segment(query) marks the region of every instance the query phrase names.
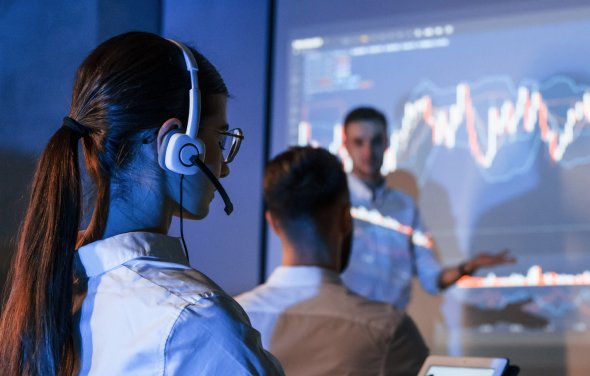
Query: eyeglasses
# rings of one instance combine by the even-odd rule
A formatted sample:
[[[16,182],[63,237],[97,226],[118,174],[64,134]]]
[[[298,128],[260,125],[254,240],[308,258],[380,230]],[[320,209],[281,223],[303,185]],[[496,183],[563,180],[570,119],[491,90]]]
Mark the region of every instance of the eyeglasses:
[[[210,128],[200,127],[203,129],[212,130],[223,136],[219,141],[219,146],[222,152],[223,159],[224,163],[229,163],[233,161],[238,152],[241,145],[241,142],[244,138],[243,132],[240,128],[236,128],[225,131],[221,131]]]

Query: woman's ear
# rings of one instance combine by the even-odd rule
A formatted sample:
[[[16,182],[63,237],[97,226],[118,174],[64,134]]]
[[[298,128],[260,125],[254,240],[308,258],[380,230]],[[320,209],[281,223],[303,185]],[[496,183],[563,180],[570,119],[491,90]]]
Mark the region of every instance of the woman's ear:
[[[165,137],[169,132],[175,129],[182,129],[182,124],[180,120],[176,118],[169,118],[171,119],[166,120],[159,129],[158,133],[157,134],[157,150],[160,150],[161,147]]]
[[[179,133],[181,128],[181,122],[176,118],[171,118],[166,120],[159,129],[157,135],[156,134],[157,140],[157,152],[158,162],[161,168],[165,170],[169,170],[169,166],[166,165],[166,157],[168,145],[173,135]]]

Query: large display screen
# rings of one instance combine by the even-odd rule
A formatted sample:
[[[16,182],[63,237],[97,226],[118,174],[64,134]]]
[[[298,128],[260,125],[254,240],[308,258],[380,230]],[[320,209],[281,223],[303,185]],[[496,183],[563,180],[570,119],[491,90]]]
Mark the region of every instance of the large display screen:
[[[395,186],[396,174],[411,182],[423,218],[432,233],[442,264],[453,265],[481,251],[510,250],[518,262],[466,277],[445,293],[442,308],[447,330],[468,330],[476,333],[505,332],[583,333],[590,331],[590,123],[590,7],[558,5],[503,13],[475,12],[468,17],[450,14],[423,20],[418,13],[406,18],[378,17],[368,20],[307,26],[285,32],[289,45],[281,51],[284,67],[278,71],[284,84],[275,104],[273,153],[279,152],[288,145],[309,144],[326,147],[342,158],[346,167],[351,167],[343,145],[342,119],[354,106],[371,105],[383,111],[388,118],[390,143],[382,171]],[[277,262],[270,257],[269,270]]]

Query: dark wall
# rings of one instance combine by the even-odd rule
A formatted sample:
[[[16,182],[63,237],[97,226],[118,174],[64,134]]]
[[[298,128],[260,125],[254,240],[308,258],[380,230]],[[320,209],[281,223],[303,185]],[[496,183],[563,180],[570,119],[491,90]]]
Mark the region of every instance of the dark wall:
[[[228,120],[231,127],[241,127],[246,135],[239,154],[230,166],[231,174],[221,181],[233,202],[235,210],[229,217],[223,212],[223,203],[218,196],[211,205],[209,217],[202,221],[185,222],[185,235],[192,265],[207,274],[230,293],[235,294],[251,288],[258,283],[259,252],[261,244],[260,234],[261,218],[261,185],[263,160],[266,58],[268,31],[268,0],[218,0],[214,1],[168,0],[163,3],[162,34],[167,37],[176,38],[192,45],[201,51],[218,68],[225,80],[232,97],[228,102]],[[178,226],[173,226],[170,233],[178,234]]]
[[[264,115],[268,0],[243,1],[237,0],[202,1],[130,0],[123,1],[107,0],[78,1],[0,0],[0,266],[0,285],[4,280],[14,246],[13,241],[26,206],[30,181],[37,157],[68,111],[75,70],[84,58],[98,43],[125,31],[140,30],[153,32],[184,41],[200,49],[218,68],[226,80],[232,96],[228,106],[230,126],[243,128],[245,140],[238,156],[231,166],[231,175],[222,181],[235,205],[235,212],[229,218],[224,214],[222,201],[218,198],[213,202],[209,217],[203,221],[185,221],[185,234],[193,265],[209,275],[230,293],[237,293],[253,287],[258,281],[261,215],[260,181],[263,162]],[[178,235],[178,223],[174,223],[170,234]]]
[[[75,70],[87,54],[99,43],[116,34],[131,30],[160,31],[160,2],[156,0],[119,2],[113,1],[77,1],[55,0],[50,2],[39,0],[18,1],[14,0],[1,0],[0,5],[0,286],[4,282],[14,247],[14,240],[27,203],[30,182],[37,157],[51,136],[61,124],[61,119],[67,114]]]

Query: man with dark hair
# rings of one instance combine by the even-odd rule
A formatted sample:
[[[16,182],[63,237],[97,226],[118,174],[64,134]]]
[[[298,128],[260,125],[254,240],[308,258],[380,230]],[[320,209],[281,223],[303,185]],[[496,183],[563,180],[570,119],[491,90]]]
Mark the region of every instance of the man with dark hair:
[[[368,298],[385,302],[399,309],[405,310],[410,299],[412,278],[416,275],[424,289],[431,294],[435,294],[453,284],[463,276],[473,274],[477,269],[515,261],[505,250],[497,254],[482,253],[457,266],[442,268],[432,251],[432,240],[423,225],[416,205],[411,197],[398,191],[387,187],[381,172],[385,150],[388,146],[386,117],[379,111],[370,107],[360,107],[353,110],[346,115],[344,123],[345,146],[353,163],[352,172],[347,176],[351,195],[352,214],[355,218],[352,254],[349,265],[342,277],[346,285],[354,291]]]
[[[344,122],[344,126],[350,126],[353,122],[368,121],[372,121],[373,123],[382,125],[386,130],[387,126],[387,122],[384,114],[374,108],[370,107],[358,107],[349,112],[346,116]]]
[[[429,352],[412,320],[405,314],[386,304],[368,300],[349,291],[341,282],[339,274],[346,261],[346,247],[352,226],[347,178],[338,159],[326,150],[307,147],[295,147],[277,156],[267,166],[264,179],[264,199],[267,206],[266,219],[282,242],[282,265],[275,269],[265,284],[237,297],[237,301],[243,306],[250,318],[253,326],[261,332],[263,345],[279,359],[288,375],[337,375],[342,374],[377,375],[415,375]]]

